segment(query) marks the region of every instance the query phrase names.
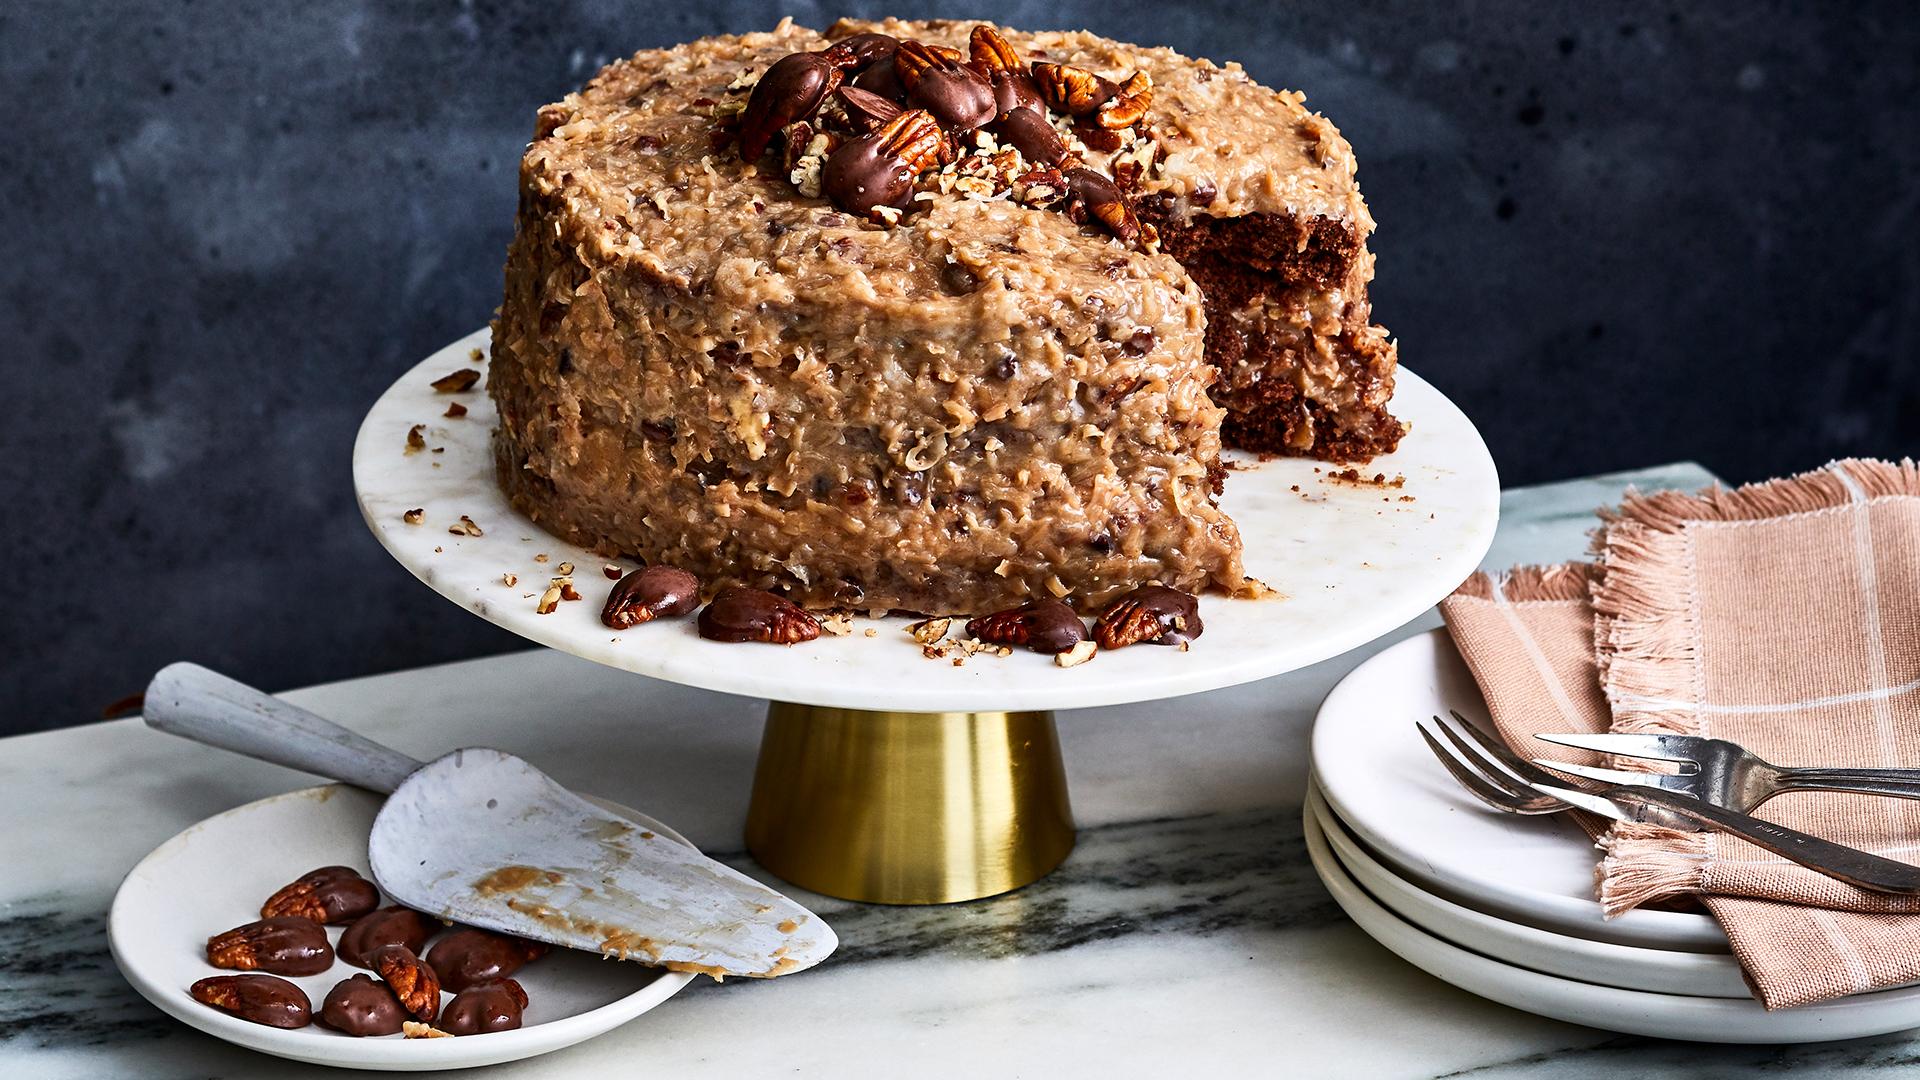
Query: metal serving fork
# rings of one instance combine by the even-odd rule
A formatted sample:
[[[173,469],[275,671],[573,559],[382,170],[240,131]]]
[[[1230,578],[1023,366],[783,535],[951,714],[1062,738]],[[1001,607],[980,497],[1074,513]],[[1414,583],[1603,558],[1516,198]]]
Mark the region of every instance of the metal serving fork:
[[[1920,769],[1785,767],[1773,765],[1735,743],[1726,740],[1680,735],[1611,733],[1607,734],[1542,734],[1535,737],[1550,743],[1622,756],[1682,763],[1679,773],[1648,773],[1533,760],[1555,771],[1610,784],[1649,786],[1686,794],[1721,807],[1749,812],[1779,794],[1794,791],[1838,791],[1920,799]]]
[[[1427,745],[1454,777],[1479,799],[1505,812],[1538,815],[1577,807],[1615,820],[1641,822],[1694,831],[1713,830],[1729,833],[1817,872],[1869,891],[1901,895],[1920,895],[1920,868],[1805,834],[1668,789],[1638,785],[1607,784],[1591,789],[1577,786],[1520,757],[1495,738],[1476,729],[1456,711],[1450,713],[1464,737],[1435,715],[1432,721],[1452,746],[1451,751],[1421,725],[1416,725]]]

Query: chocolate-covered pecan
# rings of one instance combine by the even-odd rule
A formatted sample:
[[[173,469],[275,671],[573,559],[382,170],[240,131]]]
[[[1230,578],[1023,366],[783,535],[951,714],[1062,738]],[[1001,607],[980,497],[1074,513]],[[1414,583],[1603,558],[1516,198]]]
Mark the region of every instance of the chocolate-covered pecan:
[[[895,118],[904,111],[904,107],[890,99],[852,85],[843,85],[837,89],[836,93],[850,122],[859,134],[869,133]]]
[[[301,976],[316,974],[332,965],[334,952],[320,923],[304,917],[283,916],[259,920],[237,927],[208,939],[206,949],[207,960],[214,967],[246,971],[258,970],[275,974]]]
[[[1065,603],[1056,599],[1044,599],[970,620],[966,628],[968,635],[990,644],[1024,646],[1042,654],[1055,654],[1065,652],[1086,638],[1086,627],[1078,615]]]
[[[699,581],[693,574],[673,566],[655,565],[632,571],[612,588],[601,614],[601,621],[610,628],[620,630],[658,618],[684,615],[693,610],[699,603]]]
[[[853,213],[870,214],[878,207],[905,208],[910,202],[916,175],[939,160],[944,140],[936,122],[926,110],[914,109],[900,113],[870,134],[847,142],[828,156],[822,172],[822,191],[836,206]]]
[[[499,979],[474,985],[462,990],[450,1001],[442,1013],[437,1027],[454,1035],[471,1035],[519,1028],[528,999],[524,989],[513,979]]]
[[[909,104],[925,109],[944,127],[960,131],[971,131],[991,121],[997,113],[995,94],[989,78],[979,70],[918,41],[903,41],[895,53],[894,64]]]
[[[355,967],[371,968],[371,955],[381,948],[391,945],[403,945],[418,954],[437,928],[427,916],[408,908],[396,905],[383,908],[363,916],[348,927],[339,940],[337,952],[341,960]]]
[[[403,1008],[411,1017],[430,1024],[439,1012],[441,984],[436,971],[405,945],[389,945],[375,951],[370,958],[373,969],[393,992]]]
[[[317,1019],[323,1026],[357,1037],[390,1035],[401,1031],[407,1015],[391,988],[365,974],[357,974],[336,984],[327,994]]]
[[[1040,109],[1043,105],[1030,72],[1011,45],[993,27],[982,24],[974,28],[970,35],[970,66],[987,76],[995,95],[997,115],[1021,107]]]
[[[993,131],[1001,141],[1016,148],[1028,162],[1048,166],[1058,166],[1067,155],[1065,144],[1054,127],[1037,108],[1015,107],[1003,112],[994,123]]]
[[[802,52],[790,54],[772,65],[753,88],[739,130],[739,145],[742,158],[750,162],[762,157],[776,132],[790,123],[811,117],[825,98],[843,80],[843,70],[821,53]]]
[[[1035,61],[1031,69],[1041,99],[1053,110],[1077,117],[1093,113],[1118,92],[1119,88],[1115,83],[1090,71],[1070,65]]]
[[[1090,169],[1075,168],[1066,171],[1063,176],[1069,188],[1070,204],[1076,204],[1097,220],[1124,243],[1132,243],[1142,235],[1140,223],[1119,189],[1111,179]]]
[[[733,588],[723,592],[701,612],[698,622],[700,637],[727,642],[764,642],[778,644],[792,644],[818,638],[820,631],[818,622],[802,608],[770,592],[755,589]]]
[[[295,916],[327,924],[347,923],[375,909],[380,899],[376,886],[351,868],[343,866],[327,866],[308,872],[273,894],[261,907],[261,917]]]
[[[893,56],[884,59],[877,61],[863,71],[852,80],[852,85],[890,100],[904,101],[905,89],[899,79]]]
[[[548,951],[545,944],[473,928],[461,928],[438,941],[428,953],[427,960],[438,975],[442,986],[456,993],[478,983],[505,978]]]
[[[188,992],[198,1002],[224,1011],[249,1022],[280,1028],[295,1029],[307,1026],[311,1019],[311,1002],[297,985],[272,975],[249,974],[204,978],[192,984]]]
[[[1204,627],[1193,595],[1161,585],[1147,585],[1134,590],[1114,603],[1104,612],[1094,628],[1094,635],[1101,649],[1114,649],[1141,642],[1173,646],[1182,645],[1202,634]]]
[[[867,32],[854,35],[836,42],[825,51],[828,58],[846,71],[862,71],[879,62],[891,60],[899,44],[898,40],[886,34],[875,32]]]

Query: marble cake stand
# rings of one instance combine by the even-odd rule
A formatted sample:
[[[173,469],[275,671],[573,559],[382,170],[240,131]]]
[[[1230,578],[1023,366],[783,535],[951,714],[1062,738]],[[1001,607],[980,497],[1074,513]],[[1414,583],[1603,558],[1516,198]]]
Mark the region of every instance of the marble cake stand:
[[[438,393],[429,383],[463,366],[485,370],[486,329],[430,355],[382,395],[361,425],[352,460],[359,506],[374,535],[402,564],[441,595],[532,641],[643,676],[771,701],[746,829],[748,847],[765,868],[802,887],[847,899],[899,903],[949,902],[1002,893],[1045,875],[1072,849],[1073,830],[1052,711],[1169,698],[1252,681],[1303,667],[1377,638],[1428,609],[1473,570],[1494,536],[1499,500],[1496,467],[1466,415],[1430,385],[1402,367],[1393,408],[1412,428],[1399,449],[1360,470],[1366,479],[1383,473],[1387,485],[1339,480],[1325,463],[1234,455],[1222,503],[1243,530],[1248,571],[1281,594],[1261,601],[1202,597],[1205,633],[1188,652],[1140,645],[1064,670],[1036,653],[972,657],[962,666],[925,658],[900,617],[854,618],[852,632],[790,648],[709,643],[686,618],[611,632],[598,621],[609,561],[550,535],[508,504],[495,483],[490,438],[496,415],[481,383],[464,393]],[[538,615],[539,597],[564,562],[584,599]],[[421,424],[425,448],[409,450],[408,432]],[[443,415],[456,401],[468,411],[456,419]]]

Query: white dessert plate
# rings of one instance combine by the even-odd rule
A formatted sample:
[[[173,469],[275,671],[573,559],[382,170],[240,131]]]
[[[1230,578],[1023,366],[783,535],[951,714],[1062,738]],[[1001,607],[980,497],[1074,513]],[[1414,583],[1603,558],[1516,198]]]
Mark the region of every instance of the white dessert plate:
[[[361,511],[378,539],[402,564],[442,595],[533,641],[637,674],[734,694],[835,707],[927,711],[1071,708],[1166,698],[1233,685],[1300,668],[1374,639],[1429,609],[1471,572],[1491,543],[1498,514],[1498,478],[1486,446],[1466,416],[1431,385],[1401,367],[1392,409],[1412,427],[1398,450],[1365,466],[1394,486],[1336,481],[1326,463],[1233,454],[1222,504],[1243,531],[1248,572],[1284,595],[1266,600],[1202,597],[1205,632],[1189,651],[1141,647],[1065,670],[1026,650],[1007,657],[976,656],[961,667],[925,659],[902,618],[856,619],[852,633],[786,648],[713,643],[698,638],[692,619],[664,620],[615,633],[597,620],[611,582],[600,575],[607,561],[549,535],[510,506],[496,483],[491,439],[497,416],[482,385],[458,394],[437,394],[429,382],[462,367],[483,368],[488,331],[481,330],[432,355],[402,377],[373,406],[360,428],[354,452],[354,477]],[[538,615],[539,596],[561,563],[571,563],[582,599]],[[427,448],[406,453],[408,431],[421,424]],[[482,536],[450,533],[464,515],[480,527]],[[469,410],[460,419],[443,416],[452,401]],[[421,525],[402,520],[413,509],[423,510]]]
[[[1311,862],[1336,902],[1363,931],[1407,962],[1461,989],[1528,1013],[1607,1030],[1661,1038],[1723,1043],[1806,1043],[1875,1036],[1920,1026],[1920,987],[1883,991],[1770,1013],[1754,1000],[1652,993],[1597,985],[1553,976],[1498,961],[1453,945],[1398,917],[1373,899],[1350,876],[1335,857],[1315,815],[1308,812],[1303,824]]]
[[[168,1015],[222,1039],[267,1054],[322,1065],[397,1071],[464,1068],[527,1058],[587,1040],[648,1011],[686,986],[696,977],[569,950],[556,950],[513,975],[529,995],[521,1029],[455,1038],[352,1037],[316,1024],[289,1031],[248,1022],[192,1000],[187,989],[200,978],[234,973],[209,966],[203,950],[207,937],[258,918],[259,905],[278,888],[309,870],[326,865],[347,865],[366,873],[367,836],[384,797],[341,785],[324,785],[262,799],[206,819],[164,842],[132,869],[117,892],[109,914],[109,943],[118,968],[138,991]],[[362,970],[337,960],[327,972],[288,979],[305,990],[316,1016],[330,987]],[[686,839],[652,818],[606,800],[594,802],[678,843]],[[344,927],[329,927],[329,938],[336,945]]]
[[[1639,948],[1559,934],[1495,917],[1428,892],[1382,865],[1344,829],[1310,781],[1307,804],[1340,864],[1375,900],[1406,921],[1435,936],[1491,958],[1543,973],[1606,986],[1660,993],[1739,999],[1752,997],[1736,960],[1729,954]]]
[[[1574,936],[1644,948],[1728,953],[1730,946],[1718,924],[1706,914],[1638,909],[1608,921],[1592,897],[1594,867],[1599,856],[1587,835],[1562,815],[1527,817],[1503,814],[1480,803],[1445,771],[1415,732],[1414,723],[1453,710],[1491,730],[1483,699],[1445,629],[1435,629],[1387,648],[1352,670],[1329,694],[1316,717],[1311,749],[1312,767],[1326,802],[1342,824],[1396,872],[1426,889],[1498,917]]]

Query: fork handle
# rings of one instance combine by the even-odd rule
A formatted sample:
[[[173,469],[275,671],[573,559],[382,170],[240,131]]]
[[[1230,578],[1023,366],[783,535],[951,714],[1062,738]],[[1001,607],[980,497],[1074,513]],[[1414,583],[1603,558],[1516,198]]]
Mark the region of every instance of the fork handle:
[[[1868,891],[1899,895],[1920,895],[1920,868],[1816,837],[1739,812],[1728,810],[1686,795],[1655,788],[1618,786],[1606,790],[1606,797],[1617,802],[1628,800],[1641,802],[1700,827],[1730,833],[1817,872]]]
[[[1890,768],[1832,768],[1804,767],[1780,769],[1777,781],[1780,790],[1851,792],[1914,799],[1920,799],[1920,769]]]

